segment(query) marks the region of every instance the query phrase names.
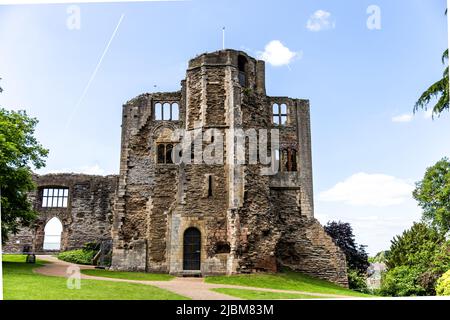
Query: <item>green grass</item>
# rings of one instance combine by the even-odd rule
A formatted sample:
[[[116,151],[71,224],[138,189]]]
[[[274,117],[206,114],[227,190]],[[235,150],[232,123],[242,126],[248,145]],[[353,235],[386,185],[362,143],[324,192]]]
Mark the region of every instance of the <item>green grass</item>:
[[[309,295],[289,293],[270,292],[264,291],[249,290],[245,289],[221,288],[215,288],[210,290],[225,294],[247,300],[268,300],[291,299],[323,299],[324,297]]]
[[[133,280],[158,281],[166,281],[170,280],[174,278],[172,275],[166,274],[151,273],[135,272],[130,272],[112,271],[97,269],[87,269],[85,270],[81,270],[82,273],[87,275],[94,276],[112,278],[124,279]]]
[[[81,279],[81,289],[67,289],[67,279],[60,277],[53,277],[41,275],[35,273],[31,270],[44,264],[39,259],[35,265],[25,263],[25,256],[21,255],[3,255],[3,274],[4,296],[5,300],[123,300],[127,299],[132,300],[181,300],[187,298],[153,286],[118,282]]]
[[[327,281],[314,278],[300,273],[289,271],[275,274],[256,274],[242,275],[220,276],[214,276],[208,277],[204,280],[209,283],[248,286],[263,288],[298,291],[317,293],[341,295],[359,297],[370,297],[369,295],[343,288]]]

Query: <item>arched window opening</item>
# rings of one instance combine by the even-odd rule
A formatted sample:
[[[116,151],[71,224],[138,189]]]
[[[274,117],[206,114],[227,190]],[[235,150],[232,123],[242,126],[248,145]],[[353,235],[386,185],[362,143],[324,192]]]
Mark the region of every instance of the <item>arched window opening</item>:
[[[61,236],[63,229],[63,227],[61,221],[56,217],[54,217],[48,221],[44,229],[44,240],[43,249],[46,250],[56,250],[54,251],[60,250],[61,246]]]
[[[178,121],[179,119],[179,103],[177,102],[156,102],[154,105],[154,119],[160,121],[160,120],[167,121]]]

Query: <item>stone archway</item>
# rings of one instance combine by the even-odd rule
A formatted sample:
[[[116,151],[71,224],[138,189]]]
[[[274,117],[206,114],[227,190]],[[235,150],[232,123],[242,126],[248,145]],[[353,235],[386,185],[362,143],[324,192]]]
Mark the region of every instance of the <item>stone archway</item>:
[[[59,218],[55,216],[50,219],[45,225],[44,229],[44,233],[43,250],[48,251],[58,251],[61,249],[62,241],[62,237],[63,227],[62,223]]]
[[[35,224],[33,232],[33,242],[32,247],[34,252],[56,251],[64,251],[68,249],[68,239],[70,230],[70,225],[71,221],[65,214],[55,213],[50,215],[50,214],[39,217]],[[44,245],[46,236],[46,227],[52,219],[57,219],[61,224],[60,242],[59,249],[46,249]]]

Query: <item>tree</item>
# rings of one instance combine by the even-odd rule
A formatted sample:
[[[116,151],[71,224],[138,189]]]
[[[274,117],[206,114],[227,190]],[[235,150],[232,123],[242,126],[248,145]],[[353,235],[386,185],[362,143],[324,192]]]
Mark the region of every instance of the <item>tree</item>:
[[[423,210],[423,220],[434,226],[444,233],[448,232],[450,229],[450,162],[448,158],[444,158],[433,166],[427,169],[423,179],[416,183],[416,187],[413,192],[413,196],[419,203]]]
[[[436,287],[436,291],[437,295],[444,296],[450,296],[450,270],[449,270],[441,276],[442,277],[438,279]]]
[[[408,266],[399,266],[382,275],[382,282],[380,290],[380,294],[384,296],[422,296],[427,294],[425,289],[420,285],[418,279],[421,273],[417,268]]]
[[[439,115],[445,110],[449,111],[449,66],[447,65],[444,71],[442,79],[439,80],[429,87],[421,96],[416,103],[414,109],[414,113],[419,109],[427,110],[428,106],[432,99],[437,98],[438,100],[434,106],[432,110],[432,115]],[[448,49],[444,51],[442,58],[442,63],[445,65],[448,61]],[[447,8],[445,13],[447,16]]]
[[[386,258],[386,264],[389,270],[399,266],[418,266],[426,269],[440,250],[441,246],[445,241],[445,237],[435,229],[423,223],[414,223],[410,229],[406,230],[400,235],[395,237],[391,242],[390,250]]]
[[[25,111],[9,111],[0,107],[0,165],[1,211],[2,242],[6,241],[10,233],[16,233],[21,226],[29,226],[34,220],[36,216],[31,204],[27,197],[28,193],[36,188],[32,178],[31,165],[38,169],[45,165],[44,158],[48,155],[48,150],[44,149],[38,142],[34,136],[35,127],[38,121],[36,119],[28,117]]]
[[[374,257],[369,257],[369,262],[372,263],[385,263],[386,261],[386,255],[390,252],[386,250],[385,251],[381,251],[377,253]]]
[[[391,247],[389,252],[386,257],[386,263],[388,270],[383,279],[383,285],[382,292],[389,295],[434,295],[436,282],[439,277],[450,268],[450,245],[442,234],[434,228],[424,223],[414,223],[411,228],[403,232],[403,234],[394,238],[391,242]]]
[[[327,233],[332,237],[338,247],[344,252],[347,261],[347,265],[349,269],[356,270],[360,273],[364,274],[367,270],[370,264],[368,261],[368,255],[365,250],[365,246],[356,244],[352,228],[350,224],[339,221],[339,222],[332,221],[327,223],[327,224],[324,228]]]

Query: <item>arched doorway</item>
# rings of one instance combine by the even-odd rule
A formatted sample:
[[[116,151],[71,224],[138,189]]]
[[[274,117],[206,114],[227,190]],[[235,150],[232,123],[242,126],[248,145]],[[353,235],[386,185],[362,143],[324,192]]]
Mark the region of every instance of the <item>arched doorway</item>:
[[[196,228],[191,227],[187,229],[184,233],[183,242],[183,270],[200,270],[201,245],[201,235],[200,231]]]
[[[61,236],[63,228],[61,221],[56,217],[54,217],[48,221],[44,229],[44,238],[43,249],[46,250],[60,250],[61,246]]]

